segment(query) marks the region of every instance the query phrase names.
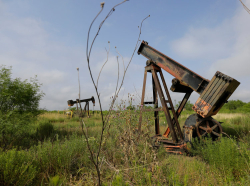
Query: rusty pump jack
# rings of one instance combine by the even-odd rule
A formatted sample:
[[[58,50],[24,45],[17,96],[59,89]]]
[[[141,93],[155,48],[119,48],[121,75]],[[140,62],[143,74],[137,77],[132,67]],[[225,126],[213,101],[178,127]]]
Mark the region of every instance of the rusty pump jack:
[[[220,123],[211,117],[212,115],[216,115],[223,105],[224,105],[240,83],[236,80],[218,71],[216,72],[211,81],[208,80],[195,73],[174,60],[158,51],[149,45],[146,41],[142,41],[137,54],[141,54],[148,59],[145,68],[142,93],[141,101],[141,105],[148,104],[154,104],[155,130],[155,136],[153,137],[156,141],[155,145],[163,144],[166,148],[166,150],[170,152],[182,154],[182,152],[186,150],[186,144],[191,141],[193,137],[204,137],[211,136],[214,140],[222,135],[222,128]],[[183,132],[182,132],[178,119],[190,96],[193,91],[197,92],[200,96],[192,108],[196,113],[189,116],[185,122],[183,128]],[[175,77],[172,81],[171,91],[181,93],[185,93],[184,97],[176,111],[175,110],[165,81],[161,69],[166,71]],[[147,72],[152,73],[153,102],[144,102]],[[158,112],[163,110],[167,121],[168,127],[162,135],[160,132],[159,119]],[[157,74],[158,72],[161,78],[167,99],[166,99]],[[158,108],[158,94],[162,105],[162,108]],[[142,112],[139,121],[139,131],[141,130]],[[168,139],[170,133],[172,140]],[[142,108],[141,111],[148,111]],[[172,119],[170,113],[170,112],[172,112]]]
[[[76,104],[77,110],[78,112],[78,103],[80,108],[80,112],[81,114],[79,115],[83,117],[86,113],[87,111],[87,115],[88,117],[90,116],[89,111],[89,101],[92,101],[94,107],[95,105],[95,100],[93,96],[92,97],[88,99],[84,99],[82,100],[76,99],[76,101],[70,100],[67,101],[68,106],[74,106],[72,105]],[[83,110],[84,112],[82,115],[82,111],[81,102],[85,102],[86,103]]]

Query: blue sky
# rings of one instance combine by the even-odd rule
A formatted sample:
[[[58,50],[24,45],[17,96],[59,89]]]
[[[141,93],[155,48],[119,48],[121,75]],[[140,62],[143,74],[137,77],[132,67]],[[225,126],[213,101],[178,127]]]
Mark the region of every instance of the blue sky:
[[[104,109],[108,109],[110,98],[114,93],[117,80],[117,50],[121,55],[127,65],[134,50],[139,33],[138,27],[143,19],[150,14],[149,18],[144,21],[142,28],[141,40],[146,40],[153,47],[177,61],[207,79],[211,79],[217,70],[222,72],[240,81],[240,85],[231,98],[242,100],[246,102],[250,102],[250,89],[249,85],[250,75],[250,15],[244,9],[239,0],[211,0],[207,1],[189,0],[180,0],[176,1],[170,0],[130,0],[117,7],[113,13],[105,22],[95,42],[90,60],[95,81],[96,80],[102,65],[107,59],[106,51],[109,47],[108,41],[110,41],[110,49],[108,61],[102,72],[99,82],[99,89]],[[87,69],[86,54],[86,43],[88,28],[93,19],[100,9],[101,1],[93,0],[45,0],[41,1],[35,0],[0,0],[0,64],[12,67],[13,77],[20,77],[24,80],[37,75],[39,82],[43,83],[42,90],[46,94],[39,107],[51,110],[58,110],[67,109],[67,100],[78,98],[78,84],[76,67],[80,67],[81,98],[89,98],[96,95]],[[134,95],[134,104],[139,104],[140,100],[144,70],[146,59],[136,53],[128,69],[124,83],[117,100],[126,100],[128,93]],[[122,1],[114,0],[105,1],[104,9],[93,25],[90,40],[94,37],[99,25],[113,6]],[[184,95],[171,92],[172,100],[178,102]],[[151,100],[151,83],[149,79],[146,100]],[[168,87],[170,87],[172,78],[169,74],[164,73]],[[120,79],[123,69],[123,65],[121,56],[119,57]],[[198,93],[193,93],[190,102],[194,103],[198,97]],[[250,7],[250,1],[244,0],[245,5]],[[97,103],[95,109],[99,108]]]

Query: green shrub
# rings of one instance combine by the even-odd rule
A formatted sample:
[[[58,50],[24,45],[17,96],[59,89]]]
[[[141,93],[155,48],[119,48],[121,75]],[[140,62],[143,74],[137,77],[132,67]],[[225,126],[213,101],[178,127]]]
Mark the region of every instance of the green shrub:
[[[34,158],[36,158],[31,156],[33,155],[26,151],[18,151],[15,149],[13,149],[6,152],[2,152],[0,155],[0,184],[3,185],[32,185],[33,181],[37,175],[38,173],[38,169],[33,165],[34,159]]]
[[[19,78],[11,79],[11,67],[7,68],[4,66],[0,66],[0,127],[0,144],[3,149],[10,148],[15,141],[22,139],[29,129],[30,124],[36,119],[39,114],[43,112],[39,108],[39,102],[44,94],[40,89],[41,84],[37,82],[37,78],[31,78],[29,82],[26,80],[23,81]]]
[[[208,138],[203,141],[201,139],[200,143],[198,140],[193,143],[194,149],[192,152],[200,156],[207,162],[211,165],[215,167],[221,172],[225,179],[229,182],[233,181],[238,180],[241,178],[247,177],[248,174],[249,176],[250,170],[250,166],[249,168],[250,161],[250,157],[245,145],[242,143],[238,142],[234,139],[225,138],[221,138],[220,140],[215,142]]]
[[[63,143],[56,139],[54,142],[47,141],[31,148],[29,152],[33,153],[36,158],[34,162],[35,166],[39,168],[39,172],[44,173],[44,179],[48,181],[48,176],[61,175],[68,179],[72,176],[79,176],[87,172],[82,173],[80,170],[85,170],[84,167],[86,167],[86,170],[90,170],[95,169],[90,162],[89,155],[86,145],[83,138],[75,135],[72,135],[69,140],[65,139]]]
[[[52,137],[53,134],[55,134],[55,130],[53,124],[52,126],[51,122],[45,120],[45,121],[40,122],[38,127],[37,130],[36,136],[38,140],[43,141],[45,140],[43,139],[47,139],[51,137]]]
[[[188,111],[192,111],[192,108],[193,104],[189,101],[191,100],[188,100],[184,108]],[[179,106],[181,102],[182,101],[178,101],[178,104],[175,105],[175,109],[177,109]]]
[[[228,100],[228,104],[227,102],[223,107],[230,110],[235,110],[244,106],[246,103],[242,102],[244,101],[238,100],[230,100],[229,102]]]
[[[127,185],[123,179],[123,177],[120,173],[119,175],[116,175],[115,178],[112,183],[113,186],[124,186],[128,185],[128,183]]]
[[[250,134],[250,118],[247,114],[247,116],[241,117],[235,117],[230,119],[226,119],[224,123],[222,124],[223,128],[223,131],[227,133],[227,134],[235,137],[239,139],[240,138],[246,138],[244,137]]]

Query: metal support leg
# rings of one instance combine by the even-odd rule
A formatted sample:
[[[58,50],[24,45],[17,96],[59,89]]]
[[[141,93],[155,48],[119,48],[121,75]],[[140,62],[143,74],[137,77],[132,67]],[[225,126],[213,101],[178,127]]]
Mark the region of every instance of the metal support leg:
[[[87,106],[88,108],[87,107],[88,116],[89,118],[89,102],[86,103],[88,104]]]
[[[158,107],[158,99],[157,90],[155,86],[155,83],[153,78],[152,76],[152,80],[153,94],[154,110],[155,126],[155,132],[156,136],[159,135],[160,135],[159,119],[159,115],[158,110],[156,110]]]
[[[171,132],[172,139],[174,143],[178,141],[177,137],[172,121],[171,116],[169,112],[169,110],[167,106],[166,101],[164,97],[163,91],[162,91],[158,77],[156,73],[156,70],[154,69],[151,70],[153,77],[156,87],[157,91],[159,95],[163,109],[164,112],[167,120],[168,125],[170,129],[170,134]]]
[[[161,70],[160,69],[160,74],[162,81],[166,94],[168,98],[169,103],[172,110],[173,115],[173,119],[172,120],[173,126],[176,126],[177,128],[178,133],[181,140],[185,139],[183,137],[183,136],[178,120],[178,119],[175,112],[173,103],[172,102],[170,95],[168,91],[166,83],[163,75]]]
[[[142,93],[141,102],[140,109],[140,113],[139,124],[138,128],[139,134],[141,132],[141,128],[142,116],[142,111],[143,107],[142,109],[144,102],[145,95],[146,81],[147,76],[147,72],[145,69],[144,76],[143,84]]]
[[[176,110],[176,115],[177,119],[178,119],[186,104],[189,99],[190,95],[191,95],[192,91],[191,92],[187,92],[181,102],[179,106],[178,107],[177,112]],[[169,126],[163,135],[164,137],[168,138],[168,136],[170,132]],[[172,120],[174,125],[176,124],[174,118]]]

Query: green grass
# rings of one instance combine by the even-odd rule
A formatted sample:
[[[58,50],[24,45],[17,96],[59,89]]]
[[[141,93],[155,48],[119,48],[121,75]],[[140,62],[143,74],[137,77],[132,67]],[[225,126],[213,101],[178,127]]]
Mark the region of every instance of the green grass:
[[[126,111],[113,112],[109,121],[110,127],[104,134],[103,147],[99,159],[103,185],[250,185],[250,133],[250,117],[246,114],[218,114],[216,117],[218,121],[223,121],[222,128],[231,138],[225,137],[215,143],[208,139],[198,143],[193,143],[194,148],[192,157],[173,155],[166,153],[164,148],[155,149],[152,145],[150,137],[154,135],[154,122],[153,113],[143,113],[142,134],[138,140],[136,128],[138,128],[139,111],[125,110]],[[53,113],[44,113],[27,133],[24,139],[15,142],[12,147],[4,151],[0,150],[0,185],[95,185],[97,182],[97,177],[95,169],[90,160],[90,155],[86,145],[86,141],[82,134],[82,128],[77,117],[71,119],[63,114]],[[96,152],[99,144],[101,125],[100,113],[87,118],[82,118],[88,130],[89,140],[93,152]],[[178,120],[182,126],[188,116],[189,112],[184,111]],[[167,127],[166,121],[160,113],[160,125],[163,132]]]

